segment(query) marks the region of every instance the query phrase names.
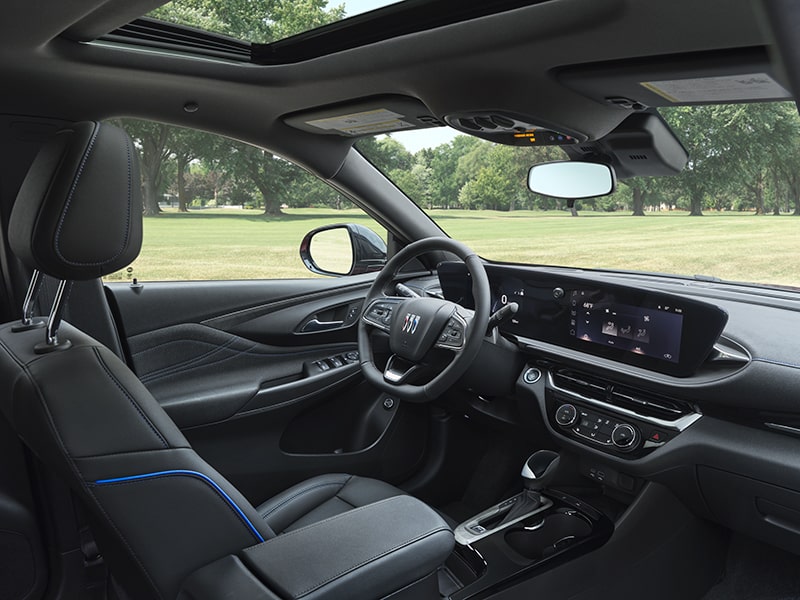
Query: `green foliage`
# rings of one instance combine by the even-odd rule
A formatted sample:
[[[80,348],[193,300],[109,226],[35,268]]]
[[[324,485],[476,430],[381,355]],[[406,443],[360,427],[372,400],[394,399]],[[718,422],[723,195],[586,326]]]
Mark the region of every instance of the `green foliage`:
[[[174,0],[150,12],[148,16],[171,22],[195,27],[255,43],[268,43],[342,19],[344,15],[344,5],[329,8],[327,0],[224,0]]]

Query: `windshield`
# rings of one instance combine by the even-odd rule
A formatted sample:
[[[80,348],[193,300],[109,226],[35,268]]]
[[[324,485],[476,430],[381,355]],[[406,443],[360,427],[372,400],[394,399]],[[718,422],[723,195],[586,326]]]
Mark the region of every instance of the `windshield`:
[[[360,140],[356,147],[402,189],[449,235],[467,244],[485,258],[498,261],[598,269],[654,272],[800,288],[800,275],[795,258],[800,251],[800,120],[794,102],[668,108],[660,111],[689,153],[689,164],[679,176],[623,179],[611,196],[577,201],[572,212],[565,201],[528,192],[525,182],[528,169],[532,164],[568,158],[559,147],[522,147],[498,145],[447,129],[407,132]]]

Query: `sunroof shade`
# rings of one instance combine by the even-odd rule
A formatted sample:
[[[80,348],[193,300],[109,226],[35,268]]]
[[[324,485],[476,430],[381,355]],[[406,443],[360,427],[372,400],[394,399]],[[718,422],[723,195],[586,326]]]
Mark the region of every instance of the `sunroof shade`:
[[[325,0],[174,0],[150,12],[146,16],[177,25],[189,26],[206,31],[224,35],[255,44],[269,44],[299,34],[305,33],[326,25],[390,5],[403,3],[396,0],[346,0],[342,2],[329,2]]]

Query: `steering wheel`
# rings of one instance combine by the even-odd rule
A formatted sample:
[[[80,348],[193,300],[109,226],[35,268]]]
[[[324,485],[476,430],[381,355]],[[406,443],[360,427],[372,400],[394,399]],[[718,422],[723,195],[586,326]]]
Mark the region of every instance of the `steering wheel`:
[[[438,397],[462,375],[477,356],[488,325],[490,305],[490,287],[482,261],[470,248],[450,238],[442,237],[431,237],[410,244],[389,260],[376,278],[366,297],[365,306],[358,328],[358,347],[363,375],[371,384],[402,399],[415,402],[426,402]],[[405,296],[393,295],[395,279],[399,271],[409,260],[431,251],[449,251],[465,262],[472,284],[472,292],[475,303],[474,311],[440,298],[418,296],[402,285]],[[409,378],[420,370],[424,357],[434,348],[449,350],[456,355],[448,365],[425,384],[408,383]],[[391,356],[383,372],[375,366],[370,333],[374,328],[388,333]]]

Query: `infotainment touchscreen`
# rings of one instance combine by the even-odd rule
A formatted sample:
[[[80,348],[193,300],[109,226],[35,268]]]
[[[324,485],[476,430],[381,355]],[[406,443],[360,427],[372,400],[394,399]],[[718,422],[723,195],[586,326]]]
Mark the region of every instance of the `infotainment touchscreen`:
[[[595,299],[595,294],[590,290],[571,290],[569,335],[582,341],[605,346],[676,363],[679,363],[683,321],[683,307],[661,304],[650,307],[635,306]]]

